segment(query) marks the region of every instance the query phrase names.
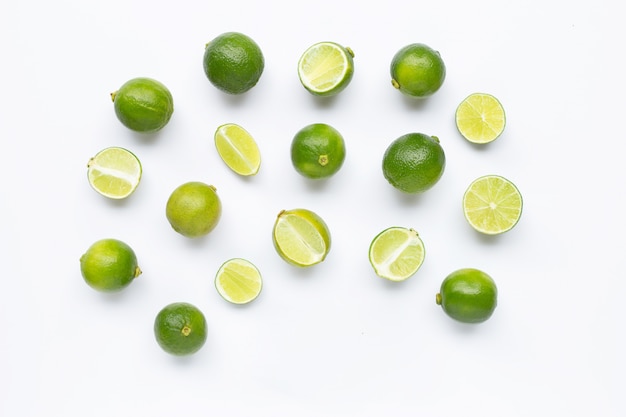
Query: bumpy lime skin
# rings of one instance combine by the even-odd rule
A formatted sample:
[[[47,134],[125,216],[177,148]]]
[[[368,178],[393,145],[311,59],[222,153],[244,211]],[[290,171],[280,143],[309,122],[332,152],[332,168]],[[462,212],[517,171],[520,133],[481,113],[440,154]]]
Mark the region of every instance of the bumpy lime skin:
[[[175,302],[166,306],[157,314],[154,324],[154,332],[156,340],[160,347],[166,352],[176,356],[182,356],[194,354],[204,346],[207,338],[207,334],[206,329],[207,325],[205,317],[199,309],[191,304],[183,302]]]
[[[441,305],[445,313],[452,318],[460,322],[467,323],[482,323],[491,317],[497,305],[497,301],[498,293],[496,285],[492,278],[484,272],[473,268],[465,268],[456,271],[448,275],[441,284],[440,292],[436,296],[436,300],[437,304]]]
[[[133,131],[145,133],[151,133],[159,131],[169,123],[174,110],[174,106],[172,94],[166,86],[160,82],[150,78],[140,77],[129,80],[111,95],[114,105],[115,113],[119,121],[125,126]]]
[[[258,82],[264,70],[265,60],[259,45],[252,39],[246,35],[236,32],[227,32],[216,37],[206,45],[203,60],[203,66],[205,74],[210,82],[216,87],[227,94],[236,95],[242,94],[253,88]]]
[[[401,48],[394,56],[390,67],[390,71],[392,78],[392,85],[401,91],[404,95],[415,98],[425,98],[431,96],[441,88],[446,76],[446,67],[439,53],[423,43],[414,43]]]
[[[346,153],[345,142],[342,135],[332,126],[322,123],[317,123],[306,126],[296,133],[292,141],[291,148],[291,154],[292,164],[298,173],[310,179],[321,179],[331,177],[339,171],[345,161]]]
[[[193,181],[181,185],[172,192],[166,204],[166,216],[171,226],[175,231],[188,238],[196,238],[209,234],[217,225],[221,217],[222,209],[221,200],[217,194],[214,186],[205,184],[201,182]]]
[[[135,278],[141,274],[136,255],[132,248],[125,243],[116,239],[106,238],[93,243],[81,257],[80,262],[81,273],[86,283],[95,290],[103,292],[117,292],[122,290],[128,286]]]

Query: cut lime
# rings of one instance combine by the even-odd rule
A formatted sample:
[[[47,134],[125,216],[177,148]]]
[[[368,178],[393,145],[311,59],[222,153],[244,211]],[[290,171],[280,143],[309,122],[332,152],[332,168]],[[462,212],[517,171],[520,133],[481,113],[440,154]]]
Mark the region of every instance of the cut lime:
[[[284,210],[279,213],[275,222],[273,230],[273,239],[274,245],[279,255],[286,261],[291,264],[302,267],[307,267],[322,262],[326,257],[330,249],[331,239],[329,230],[326,224],[320,216],[310,210],[304,209],[294,209],[292,210]]]
[[[230,123],[219,126],[216,131],[214,137],[216,148],[221,158],[230,169],[236,173],[243,176],[250,176],[254,175],[258,172],[261,162],[260,151],[253,137],[243,128],[236,124]]]
[[[484,144],[491,142],[500,136],[504,129],[506,123],[505,112],[500,102],[493,95],[482,93],[475,93],[470,95],[461,102],[457,108],[455,116],[457,127],[462,136],[472,143]]]
[[[477,179],[470,184],[463,197],[463,208],[466,219],[473,228],[482,233],[492,235],[503,233],[513,228],[518,222],[521,216],[523,203],[521,194],[516,186],[510,181],[498,175],[487,175]]]
[[[345,89],[352,79],[354,72],[354,53],[350,48],[342,46],[333,42],[320,42],[313,45],[306,50],[301,57],[298,63],[298,75],[303,86],[312,94],[318,96],[330,96],[335,95]]]
[[[227,261],[222,264],[217,273],[215,279],[215,285],[218,292],[225,300],[235,304],[245,304],[250,302],[257,298],[261,291],[262,287],[262,278],[260,273],[256,266],[247,260],[239,258],[235,258]]]
[[[142,167],[138,158],[131,152],[123,148],[117,147],[110,147],[100,151],[88,161],[88,180],[93,189],[104,196],[114,199],[122,199],[127,197],[134,192],[140,181],[142,174]]]
[[[425,250],[423,242],[418,234],[414,229],[402,227],[390,227],[379,233],[373,240],[369,249],[369,260],[377,275],[392,281],[403,281],[414,275],[421,266],[424,260],[425,254]]]

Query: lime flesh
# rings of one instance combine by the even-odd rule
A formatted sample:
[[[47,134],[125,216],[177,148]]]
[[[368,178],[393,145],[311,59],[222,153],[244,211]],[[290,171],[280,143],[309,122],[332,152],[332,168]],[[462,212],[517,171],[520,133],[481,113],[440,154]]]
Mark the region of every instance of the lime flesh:
[[[354,73],[353,51],[349,48],[345,47],[333,42],[321,42],[313,45],[306,50],[301,57],[298,63],[298,72],[299,78],[303,86],[312,94],[318,96],[333,96],[344,90],[350,82]]]
[[[261,160],[260,152],[257,144],[253,137],[243,128],[236,124],[229,123],[219,126],[215,133],[214,138],[215,143],[218,153],[223,161],[231,170],[240,175],[245,176],[251,176],[256,174],[260,168]]]
[[[133,193],[139,184],[142,174],[142,167],[138,158],[131,152],[123,148],[117,147],[110,147],[100,151],[87,162],[88,180],[92,188],[103,196],[113,199],[124,199]]]
[[[369,260],[376,274],[391,281],[403,281],[414,275],[421,266],[424,260],[425,255],[425,251],[423,242],[418,234],[414,229],[402,227],[391,227],[379,233],[373,240],[369,249]]]
[[[257,298],[261,291],[262,287],[262,278],[260,273],[256,266],[247,260],[239,258],[235,258],[227,261],[222,264],[217,273],[215,279],[215,285],[218,292],[225,300],[235,304],[246,304]]]
[[[492,142],[500,136],[504,130],[506,122],[505,112],[503,107],[497,98],[489,94],[481,93],[473,93],[462,101],[457,108],[455,115],[456,126],[462,136],[470,142],[478,144],[484,144]]]
[[[521,194],[517,187],[510,181],[500,175],[486,175],[473,181],[467,189],[463,197],[463,207],[465,218],[472,227],[479,232],[489,235],[497,235],[511,230],[518,222],[522,214],[523,202]]]
[[[274,245],[279,255],[287,262],[293,265],[301,267],[308,267],[322,262],[326,257],[330,249],[331,240],[329,230],[323,219],[315,213],[306,209],[295,209],[291,210],[284,210],[279,213],[275,222],[273,230],[273,239]]]

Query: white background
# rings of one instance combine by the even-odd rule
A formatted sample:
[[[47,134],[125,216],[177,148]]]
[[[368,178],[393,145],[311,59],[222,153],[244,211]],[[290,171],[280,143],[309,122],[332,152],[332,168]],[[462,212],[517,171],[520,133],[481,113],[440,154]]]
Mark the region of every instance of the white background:
[[[281,1],[24,1],[3,2],[0,11],[2,94],[0,98],[1,177],[0,414],[4,416],[241,416],[260,415],[283,416],[624,416],[624,275],[624,98],[623,20],[615,1],[404,1],[387,3],[326,0],[305,3]],[[384,180],[381,169],[382,153],[393,139],[410,131],[438,135],[447,155],[447,168],[439,184],[419,197],[402,195]],[[259,84],[244,96],[226,96],[211,85],[202,71],[203,44],[225,31],[243,31],[258,42],[267,62]],[[521,222],[509,233],[493,238],[481,237],[465,223],[460,202],[465,188],[475,177],[490,173],[504,175],[519,186],[525,203]],[[305,271],[291,267],[277,256],[271,242],[271,227],[280,209],[306,207],[323,216],[332,231],[333,245],[326,262]],[[129,79],[138,76],[156,77],[172,91],[176,109],[169,125],[156,135],[139,135],[126,129],[116,120],[109,94]],[[451,321],[433,301],[444,276],[463,266],[487,271],[499,286],[499,304],[491,320],[479,325],[464,325]],[[302,89],[296,74],[297,60],[308,45],[328,39],[351,47],[356,54],[354,80],[339,97],[319,101]],[[135,249],[144,274],[121,294],[106,295],[95,292],[82,281],[78,259],[91,243],[106,236],[124,240]],[[346,162],[337,175],[324,182],[305,181],[291,166],[288,147],[297,129],[314,122],[330,123],[344,135],[347,147]],[[176,234],[165,220],[165,201],[174,187],[193,179],[216,185],[224,211],[218,227],[204,239],[190,240]],[[405,283],[390,284],[375,276],[366,256],[369,243],[379,231],[394,224],[416,228],[424,240],[428,256],[419,272]],[[439,92],[424,101],[408,100],[390,86],[389,63],[397,49],[418,41],[439,50],[447,66],[447,79]],[[195,356],[182,358],[166,355],[153,340],[152,324],[157,311],[174,300],[195,303],[208,320],[208,342]],[[89,188],[85,162],[99,150],[113,144],[137,153],[145,173],[137,192],[123,202],[108,201]],[[470,145],[456,132],[453,117],[457,103],[475,90],[496,95],[507,109],[507,129],[497,141],[483,148]],[[244,180],[227,169],[212,144],[215,128],[228,121],[240,124],[256,138],[263,155],[258,176]],[[233,256],[253,261],[263,273],[264,287],[259,299],[242,308],[228,304],[216,293],[212,279],[220,264]]]

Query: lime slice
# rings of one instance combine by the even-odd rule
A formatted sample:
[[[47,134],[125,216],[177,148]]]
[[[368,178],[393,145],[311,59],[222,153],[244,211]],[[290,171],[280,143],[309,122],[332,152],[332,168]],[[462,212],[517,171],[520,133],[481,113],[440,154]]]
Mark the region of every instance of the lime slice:
[[[390,227],[379,233],[372,241],[369,250],[369,260],[377,275],[383,278],[396,282],[403,281],[414,275],[421,266],[424,260],[425,254],[425,250],[423,242],[418,234],[414,229],[402,227]]]
[[[483,144],[491,142],[500,136],[505,127],[506,121],[504,109],[499,101],[493,95],[482,93],[475,93],[470,95],[461,102],[457,108],[455,117],[457,127],[462,136],[472,143]]]
[[[315,213],[306,209],[294,209],[292,210],[283,210],[278,215],[273,230],[273,239],[274,245],[279,255],[286,261],[291,264],[302,267],[307,267],[322,262],[327,255],[330,249],[331,240],[329,230],[325,222]]]
[[[354,65],[353,61],[354,53],[350,48],[342,46],[333,42],[321,42],[313,45],[306,50],[301,57],[298,63],[298,75],[303,86],[312,94],[318,96],[331,96],[337,94],[347,87],[353,77],[354,69]]]
[[[245,304],[254,300],[260,294],[262,287],[262,278],[260,273],[254,264],[244,259],[239,258],[235,258],[227,261],[222,264],[217,273],[215,279],[215,285],[218,292],[225,300],[235,304]]]
[[[142,174],[142,167],[138,158],[132,153],[124,148],[116,147],[110,147],[100,151],[88,161],[88,180],[93,189],[104,196],[114,199],[122,199],[127,197],[134,192],[140,181]]]
[[[236,124],[230,123],[219,126],[214,135],[215,143],[218,153],[227,166],[236,173],[243,176],[250,176],[254,175],[258,172],[261,162],[260,151],[253,137],[243,128]]]
[[[463,198],[463,208],[466,219],[473,228],[482,233],[492,235],[503,233],[513,228],[518,222],[521,216],[523,203],[521,194],[514,184],[501,176],[493,175],[488,175],[479,178],[472,182],[466,191]]]

